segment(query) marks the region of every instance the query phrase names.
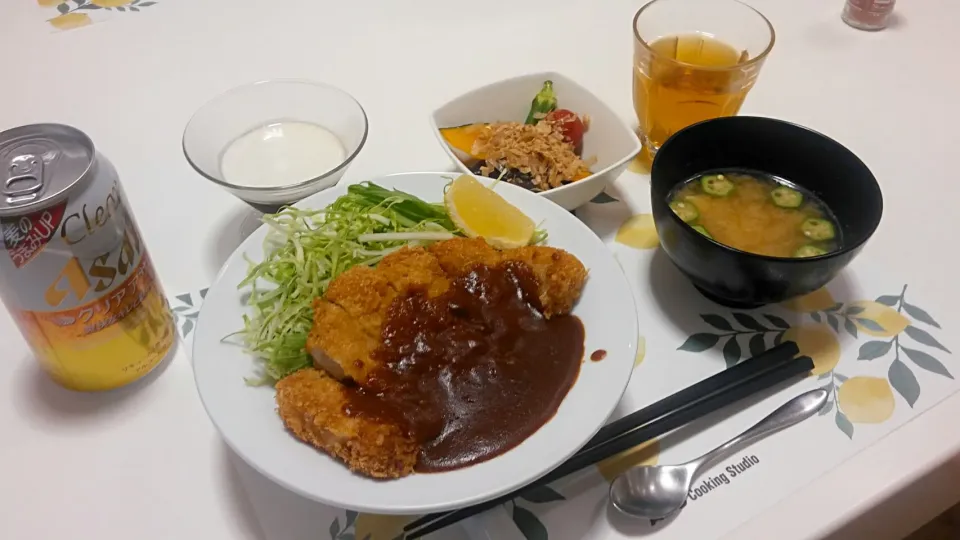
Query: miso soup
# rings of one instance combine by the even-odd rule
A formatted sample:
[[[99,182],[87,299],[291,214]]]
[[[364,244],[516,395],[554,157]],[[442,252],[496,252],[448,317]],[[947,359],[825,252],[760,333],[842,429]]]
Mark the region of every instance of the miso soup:
[[[683,220],[696,230],[720,243],[746,252],[775,257],[808,257],[822,255],[838,249],[842,241],[836,219],[827,207],[809,191],[782,179],[754,171],[723,170],[701,174],[679,185],[668,198],[671,209]]]

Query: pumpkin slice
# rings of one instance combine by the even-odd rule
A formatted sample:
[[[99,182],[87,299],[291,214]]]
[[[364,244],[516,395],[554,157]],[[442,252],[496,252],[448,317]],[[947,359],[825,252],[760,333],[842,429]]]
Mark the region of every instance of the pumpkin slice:
[[[474,153],[473,147],[475,142],[480,134],[489,128],[489,124],[479,123],[447,128],[442,128],[439,130],[445,141],[451,146],[475,159],[484,159],[484,156],[478,153]]]

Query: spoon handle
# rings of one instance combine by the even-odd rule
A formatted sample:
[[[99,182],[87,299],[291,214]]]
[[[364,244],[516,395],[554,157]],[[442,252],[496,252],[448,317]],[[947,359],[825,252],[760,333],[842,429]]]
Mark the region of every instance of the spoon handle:
[[[720,446],[689,463],[693,470],[693,476],[697,476],[701,470],[725,458],[738,449],[748,445],[761,438],[796,424],[808,418],[818,412],[826,402],[829,393],[822,388],[806,392],[790,400],[749,429]]]

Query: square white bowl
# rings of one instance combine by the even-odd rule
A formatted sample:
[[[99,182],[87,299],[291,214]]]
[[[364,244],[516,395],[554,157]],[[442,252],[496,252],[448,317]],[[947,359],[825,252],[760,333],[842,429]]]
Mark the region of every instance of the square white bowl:
[[[632,131],[607,105],[585,88],[559,73],[542,72],[507,79],[475,89],[448,102],[433,112],[430,123],[435,136],[458,169],[467,174],[472,174],[464,161],[468,156],[449,145],[440,134],[440,128],[454,127],[474,123],[507,122],[512,121],[523,122],[527,115],[533,98],[541,89],[544,81],[551,80],[558,99],[558,106],[590,118],[589,128],[584,135],[582,156],[586,159],[595,157],[596,161],[591,167],[592,175],[567,185],[541,192],[540,195],[568,210],[572,210],[590,201],[619,176],[641,149],[640,141]]]

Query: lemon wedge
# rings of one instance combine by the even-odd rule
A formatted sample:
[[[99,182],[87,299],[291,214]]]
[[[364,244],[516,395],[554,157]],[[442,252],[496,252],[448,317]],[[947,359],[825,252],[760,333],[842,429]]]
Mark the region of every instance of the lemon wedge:
[[[530,218],[491,189],[485,186],[472,176],[462,174],[449,185],[444,197],[445,207],[452,221],[470,238],[482,237],[492,246],[502,249],[518,248],[529,244],[535,230],[535,224]]]

